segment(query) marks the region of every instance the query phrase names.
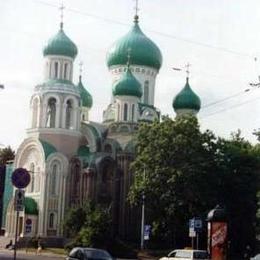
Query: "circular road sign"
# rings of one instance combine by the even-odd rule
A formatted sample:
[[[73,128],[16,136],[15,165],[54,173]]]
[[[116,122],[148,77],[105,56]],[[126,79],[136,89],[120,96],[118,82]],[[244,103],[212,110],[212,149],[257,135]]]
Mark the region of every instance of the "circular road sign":
[[[12,178],[12,183],[16,188],[21,189],[25,188],[30,182],[30,175],[28,171],[26,169],[22,168],[18,168],[12,173],[11,180]]]

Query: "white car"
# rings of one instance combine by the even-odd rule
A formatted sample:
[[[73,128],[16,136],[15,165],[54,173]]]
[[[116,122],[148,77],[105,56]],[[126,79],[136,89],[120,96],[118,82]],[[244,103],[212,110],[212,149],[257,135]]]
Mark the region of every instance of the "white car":
[[[210,259],[208,254],[207,251],[203,250],[199,250],[183,249],[176,249],[168,254],[168,256],[160,258],[159,260],[176,260],[174,259],[183,260],[208,260]]]

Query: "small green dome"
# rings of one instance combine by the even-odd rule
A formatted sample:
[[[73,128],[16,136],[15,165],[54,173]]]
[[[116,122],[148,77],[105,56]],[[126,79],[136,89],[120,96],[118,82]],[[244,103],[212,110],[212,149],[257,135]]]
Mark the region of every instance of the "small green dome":
[[[138,80],[134,77],[129,67],[128,67],[126,71],[118,81],[114,84],[113,89],[113,95],[115,96],[119,95],[120,96],[124,95],[127,96],[135,96],[141,98],[143,93],[142,92],[142,87]]]
[[[189,84],[188,78],[187,78],[185,87],[181,90],[179,94],[174,98],[173,102],[172,106],[173,105],[174,110],[183,109],[190,109],[194,110],[199,111],[201,107],[201,102],[199,97],[194,93]]]
[[[76,56],[78,52],[77,47],[64,32],[61,25],[61,27],[58,33],[49,40],[47,44],[44,48],[43,52],[44,56],[51,55],[61,55],[70,57],[74,59]]]
[[[81,80],[81,76],[80,75],[78,86],[80,91],[80,95],[82,102],[82,106],[85,107],[91,108],[93,104],[93,100],[91,95],[90,94],[84,87]]]
[[[130,31],[124,36],[112,45],[110,49],[107,54],[107,66],[110,67],[116,65],[123,65],[127,64],[127,54],[130,48],[131,52],[131,64],[136,65],[141,65],[148,66],[153,68],[160,69],[162,62],[162,55],[159,49],[154,42],[150,40],[141,30],[138,24],[138,21],[136,20],[134,25]]]
[[[24,204],[25,209],[25,213],[31,215],[38,215],[38,209],[36,201],[33,198],[29,197],[25,197]]]

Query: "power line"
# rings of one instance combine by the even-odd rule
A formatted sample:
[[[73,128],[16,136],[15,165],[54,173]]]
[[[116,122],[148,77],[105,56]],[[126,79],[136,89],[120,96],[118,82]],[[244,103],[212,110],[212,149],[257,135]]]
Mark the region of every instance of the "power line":
[[[221,47],[216,46],[205,43],[200,42],[181,37],[171,34],[169,34],[162,32],[154,30],[148,28],[147,31],[169,38],[184,42],[191,44],[196,45],[207,48],[213,49],[227,53],[231,54],[245,57],[252,58],[253,56],[249,54],[248,53],[235,51],[227,48]],[[96,19],[111,23],[125,26],[129,26],[131,24],[104,17],[81,11],[81,10],[70,8],[66,8],[67,11],[85,16],[91,17]],[[44,1],[38,0],[31,0],[38,3],[44,5],[52,7],[59,8],[59,6],[57,5],[48,3]]]
[[[201,119],[206,118],[204,117],[209,117],[216,114],[230,110],[230,109],[239,107],[252,102],[260,99],[260,97],[256,97],[258,98],[248,100],[244,102],[231,106],[227,108],[223,109],[217,111],[206,115],[201,117]]]

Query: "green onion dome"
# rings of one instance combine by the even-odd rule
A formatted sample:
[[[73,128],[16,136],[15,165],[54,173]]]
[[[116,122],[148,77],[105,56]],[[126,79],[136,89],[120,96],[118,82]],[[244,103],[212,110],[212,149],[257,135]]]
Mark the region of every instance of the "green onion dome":
[[[118,81],[114,84],[113,89],[113,95],[116,96],[124,95],[125,96],[135,96],[141,98],[143,93],[142,92],[142,87],[138,80],[134,77],[129,67],[128,67],[126,71]]]
[[[58,33],[49,40],[47,44],[44,48],[43,52],[44,56],[51,55],[61,55],[70,57],[74,59],[76,56],[78,52],[77,47],[64,32],[61,24],[61,27]]]
[[[78,88],[79,86],[81,101],[82,99],[82,106],[85,107],[91,108],[93,104],[93,100],[91,95],[90,94],[85,88],[82,83],[81,79],[81,75],[79,78]]]
[[[199,111],[201,107],[201,102],[199,97],[194,93],[189,84],[189,78],[186,79],[186,84],[184,87],[176,97],[174,98],[173,102],[172,106],[173,105],[174,110],[183,109],[190,109],[194,110]]]
[[[162,55],[159,49],[141,30],[138,24],[138,18],[136,18],[134,25],[130,31],[124,36],[112,45],[110,49],[107,54],[107,66],[110,67],[116,65],[125,65],[127,62],[127,54],[131,49],[131,65],[141,65],[150,67],[155,68],[159,70],[162,64]]]

